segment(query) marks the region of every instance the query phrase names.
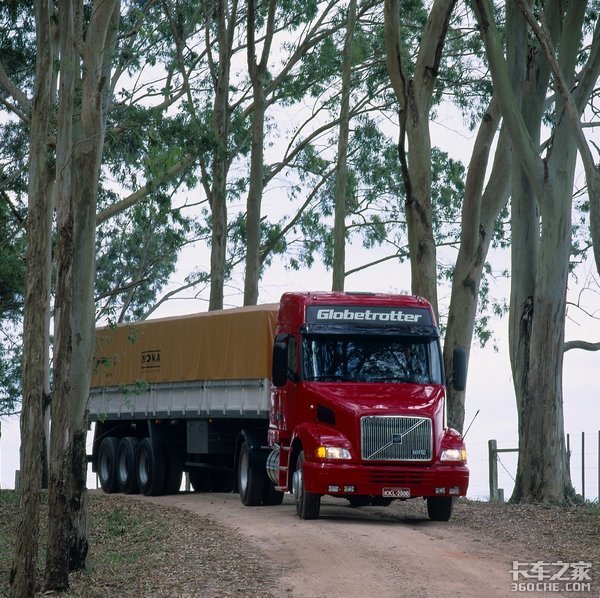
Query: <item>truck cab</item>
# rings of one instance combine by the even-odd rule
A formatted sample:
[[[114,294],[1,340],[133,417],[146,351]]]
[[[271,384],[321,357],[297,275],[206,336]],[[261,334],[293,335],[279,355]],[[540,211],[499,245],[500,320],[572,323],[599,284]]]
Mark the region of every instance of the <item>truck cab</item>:
[[[455,497],[466,495],[469,476],[463,439],[458,432],[446,426],[445,380],[438,328],[431,305],[422,298],[403,295],[333,293],[285,293],[281,299],[273,351],[273,368],[268,437],[271,453],[267,461],[268,472],[278,491],[293,493],[298,516],[304,520],[319,517],[321,496],[328,495],[345,498],[353,505],[388,505],[393,499],[426,498],[430,519],[449,520]],[[464,358],[457,349],[451,381],[459,389],[464,386],[465,373]]]

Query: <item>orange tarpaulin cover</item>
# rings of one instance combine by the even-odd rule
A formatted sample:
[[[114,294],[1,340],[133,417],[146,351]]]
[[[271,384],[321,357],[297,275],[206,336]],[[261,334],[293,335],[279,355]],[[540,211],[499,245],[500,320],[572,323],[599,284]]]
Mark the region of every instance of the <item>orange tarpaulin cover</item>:
[[[185,381],[271,378],[272,349],[279,304],[268,304],[131,323],[98,329],[96,333],[96,351],[91,386],[98,387],[127,385],[142,381],[149,383],[180,382]]]

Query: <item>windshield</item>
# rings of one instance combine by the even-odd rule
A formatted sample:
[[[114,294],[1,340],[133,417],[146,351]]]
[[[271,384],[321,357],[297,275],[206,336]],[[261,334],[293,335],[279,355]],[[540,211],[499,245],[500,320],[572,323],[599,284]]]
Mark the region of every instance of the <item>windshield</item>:
[[[383,335],[358,335],[350,337],[345,336],[317,334],[303,337],[303,369],[304,379],[308,381],[388,382],[400,382],[424,384],[432,383],[441,384],[441,369],[440,354],[437,341],[432,339],[399,337]]]

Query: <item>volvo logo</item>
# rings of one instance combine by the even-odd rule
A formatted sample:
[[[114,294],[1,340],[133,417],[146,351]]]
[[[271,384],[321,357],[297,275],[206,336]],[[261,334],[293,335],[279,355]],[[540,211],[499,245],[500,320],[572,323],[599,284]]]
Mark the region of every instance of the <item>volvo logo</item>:
[[[392,444],[402,444],[402,440],[403,436],[402,434],[393,434],[392,437]]]

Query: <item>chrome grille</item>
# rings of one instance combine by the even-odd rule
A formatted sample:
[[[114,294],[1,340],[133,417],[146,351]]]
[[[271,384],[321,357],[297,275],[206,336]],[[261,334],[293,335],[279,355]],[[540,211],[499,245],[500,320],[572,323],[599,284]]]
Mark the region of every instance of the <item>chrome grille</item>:
[[[432,429],[431,420],[427,418],[396,416],[366,416],[361,419],[361,454],[363,460],[391,460],[414,461],[430,461],[432,457]]]

